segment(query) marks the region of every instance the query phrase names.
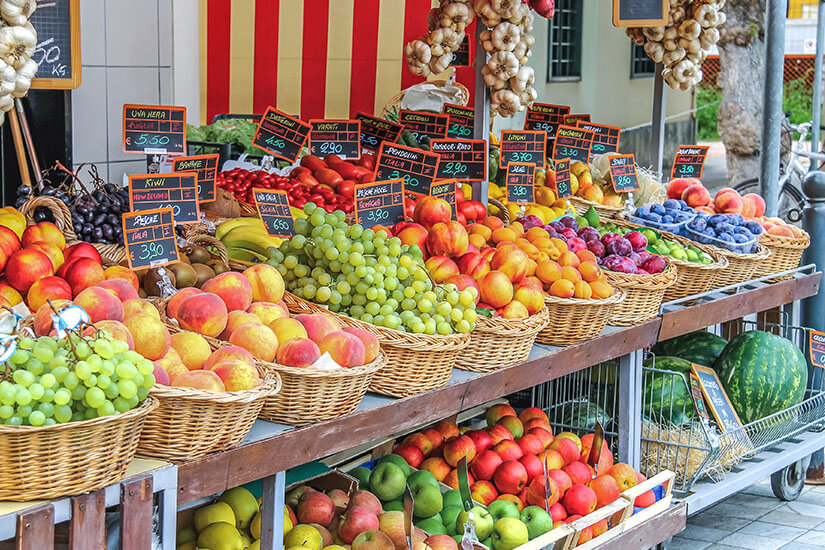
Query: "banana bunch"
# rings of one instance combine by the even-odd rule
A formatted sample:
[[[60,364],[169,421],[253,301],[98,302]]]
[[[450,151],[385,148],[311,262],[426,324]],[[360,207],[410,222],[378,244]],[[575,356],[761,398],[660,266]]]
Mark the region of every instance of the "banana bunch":
[[[217,227],[215,236],[225,245],[229,258],[238,261],[252,263],[259,263],[264,262],[270,257],[267,249],[271,247],[278,248],[284,239],[268,235],[264,225],[260,218],[254,217],[242,217],[228,220]]]

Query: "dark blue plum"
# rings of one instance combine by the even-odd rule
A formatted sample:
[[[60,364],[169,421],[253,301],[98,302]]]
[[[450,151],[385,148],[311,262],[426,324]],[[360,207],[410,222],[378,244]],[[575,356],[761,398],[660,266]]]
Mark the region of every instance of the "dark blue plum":
[[[719,234],[717,238],[722,241],[727,242],[733,243],[736,242],[733,235],[732,234],[727,232],[724,232]]]
[[[647,206],[643,206],[638,208],[637,208],[635,212],[634,213],[635,216],[643,218],[643,219],[647,217],[650,213],[650,208]]]
[[[651,222],[657,223],[661,223],[662,221],[662,216],[656,213],[651,212],[648,216],[647,219]]]
[[[651,212],[655,213],[661,216],[665,214],[666,212],[665,207],[661,204],[655,203],[650,205],[650,208]]]
[[[763,231],[763,227],[757,222],[753,221],[749,221],[744,223],[744,225],[751,233],[755,235],[760,235]]]
[[[746,243],[750,241],[751,239],[740,233],[737,233],[733,235],[735,242],[740,243]]]
[[[681,205],[679,201],[675,199],[668,199],[664,201],[663,205],[666,209],[670,209],[681,210]]]
[[[664,223],[671,224],[675,222],[675,220],[674,216],[670,214],[665,214],[667,215],[662,216],[662,222]]]
[[[716,226],[727,221],[726,216],[722,214],[714,214],[716,215],[711,215],[709,219],[708,220],[708,224],[715,227]]]
[[[697,231],[702,231],[708,226],[706,218],[698,217],[688,222],[689,226]]]

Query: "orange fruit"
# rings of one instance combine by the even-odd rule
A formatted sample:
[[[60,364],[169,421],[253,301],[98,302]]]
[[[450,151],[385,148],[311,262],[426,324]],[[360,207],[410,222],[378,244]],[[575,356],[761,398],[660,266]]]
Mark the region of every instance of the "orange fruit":
[[[561,270],[563,279],[573,282],[578,282],[582,280],[581,274],[579,272],[575,267],[569,266],[562,266]]]
[[[532,242],[537,239],[544,238],[548,238],[548,234],[546,230],[541,227],[534,227],[526,231],[525,236],[528,240]]]
[[[550,295],[562,298],[569,298],[573,297],[575,288],[574,283],[564,279],[559,279],[553,283],[550,287],[549,292]]]
[[[517,237],[514,231],[509,228],[502,228],[497,229],[493,230],[492,235],[492,241],[495,243],[499,243],[507,241],[514,242]]]
[[[562,253],[556,248],[554,247],[551,247],[546,251],[550,259],[557,261]]]
[[[587,282],[591,282],[596,281],[601,279],[603,275],[601,270],[599,266],[594,262],[588,261],[584,261],[579,265],[578,270],[581,275],[583,280]]]
[[[504,227],[504,223],[501,219],[494,216],[488,216],[481,224],[487,227],[493,231],[500,228]]]
[[[552,260],[547,260],[538,263],[535,274],[542,283],[550,284],[562,278],[562,267],[556,262]]]
[[[535,246],[527,242],[519,247],[528,255],[528,257],[535,260],[539,254],[539,249]]]
[[[563,240],[558,238],[551,238],[551,241],[556,249],[560,252],[564,252],[568,251],[567,243]]]
[[[590,286],[587,282],[583,281],[579,281],[574,284],[574,298],[586,299],[590,299],[592,296],[592,290]]]
[[[583,249],[576,252],[577,256],[581,262],[589,261],[597,264],[597,259],[594,253],[587,249]]]
[[[537,262],[532,259],[528,259],[527,262],[527,276],[532,276],[535,274],[537,267]]]
[[[560,265],[565,266],[579,267],[580,261],[574,252],[566,251],[562,252],[558,261]]]
[[[614,290],[607,281],[603,280],[598,280],[588,283],[591,288],[592,292],[592,297],[595,299],[604,299],[614,295]]]

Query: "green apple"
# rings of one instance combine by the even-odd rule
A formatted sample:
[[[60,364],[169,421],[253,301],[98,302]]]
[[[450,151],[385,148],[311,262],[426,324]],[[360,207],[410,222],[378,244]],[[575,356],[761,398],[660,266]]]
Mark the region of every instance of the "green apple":
[[[436,519],[432,518],[428,518],[419,521],[415,525],[430,535],[441,534],[447,534],[445,529],[441,522]]]
[[[409,465],[405,459],[399,455],[395,454],[389,454],[379,459],[378,464],[385,462],[391,462],[397,465],[404,471],[405,477],[409,477],[411,472]]]
[[[527,543],[529,539],[529,535],[527,527],[520,519],[515,518],[505,517],[495,522],[492,535],[492,550],[512,550],[517,547]]]
[[[436,488],[440,487],[438,481],[433,474],[426,470],[419,470],[412,473],[407,479],[407,484],[410,486],[411,490],[417,485],[422,483],[426,483],[435,486]]]
[[[413,515],[418,518],[430,518],[437,514],[441,511],[443,504],[443,500],[438,486],[430,484],[421,480],[418,484],[410,487],[414,501]]]
[[[489,538],[485,539],[484,540],[480,542],[488,548],[492,548],[492,537],[487,537]]]
[[[457,532],[455,528],[456,526],[456,519],[458,515],[463,509],[462,507],[458,506],[445,507],[441,510],[441,515],[443,523],[447,529],[448,534],[456,534]]]
[[[403,495],[406,484],[406,477],[402,469],[392,462],[385,462],[376,465],[371,474],[369,480],[370,491],[377,496],[383,501],[389,501],[398,499]]]
[[[529,539],[532,540],[545,533],[550,531],[553,527],[553,520],[549,513],[539,506],[531,505],[523,509],[520,514],[521,521],[527,526]]]
[[[454,488],[443,493],[443,503],[444,508],[453,507],[463,507],[463,504],[461,500],[460,492]]]
[[[402,500],[398,499],[399,500],[394,500],[383,504],[383,509],[385,512],[392,511],[403,511],[404,509]]]
[[[459,548],[461,548],[461,546],[460,546],[463,536],[463,532],[462,534],[458,534],[450,535],[456,542],[457,543]]]
[[[371,474],[371,470],[364,467],[358,467],[348,473],[356,478],[359,482],[359,488],[365,489],[369,487],[369,478]]]
[[[476,537],[480,540],[485,539],[491,535],[494,526],[494,522],[492,517],[485,507],[476,505],[468,512],[462,509],[456,519],[456,525],[455,527],[456,533],[463,533],[465,525],[469,519],[470,511],[474,517]]]
[[[519,518],[519,510],[515,503],[505,500],[495,500],[486,507],[496,523],[501,518],[509,517],[510,518]]]

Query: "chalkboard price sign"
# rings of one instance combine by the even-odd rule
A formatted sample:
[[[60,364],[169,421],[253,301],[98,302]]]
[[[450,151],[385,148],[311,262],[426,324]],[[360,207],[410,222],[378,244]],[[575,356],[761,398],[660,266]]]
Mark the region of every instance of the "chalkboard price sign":
[[[705,161],[710,146],[690,145],[683,145],[678,147],[674,160],[671,176],[672,179],[679,178],[701,178]]]
[[[124,213],[122,217],[122,223],[126,256],[132,270],[150,267],[157,267],[179,261],[179,256],[174,226],[175,220],[171,208],[162,208],[143,211]]]
[[[123,151],[127,153],[186,155],[186,107],[180,107],[137,105],[124,104],[123,109]]]
[[[820,368],[825,368],[825,333],[818,331],[810,330],[809,337],[809,349],[811,364]]]
[[[445,104],[442,108],[442,113],[448,115],[448,119],[447,138],[466,139],[473,137],[474,127],[474,110],[470,108],[451,104]]]
[[[415,194],[422,195],[430,195],[430,188],[436,177],[439,164],[439,155],[414,148],[383,142],[376,163],[376,181],[391,180],[398,178],[403,178],[405,191]]]
[[[427,137],[433,139],[446,138],[448,123],[449,116],[445,114],[406,110],[399,110],[399,121],[420,143],[420,138]]]
[[[404,181],[401,177],[387,181],[381,181],[357,185],[355,187],[355,212],[356,222],[367,228],[377,225],[389,226],[404,220]]]
[[[309,121],[312,128],[309,137],[309,149],[311,154],[322,157],[330,154],[334,154],[346,159],[356,159],[360,157],[361,143],[360,145],[361,123],[357,120],[328,120],[314,119]]]
[[[555,160],[555,181],[556,187],[555,191],[558,198],[566,198],[572,195],[570,164],[570,158]]]
[[[741,428],[742,424],[723,387],[715,371],[710,368],[692,363],[691,366],[692,373],[698,377],[702,390],[703,395],[722,432],[729,432]]]
[[[459,49],[452,53],[452,58],[451,65],[455,67],[470,66],[470,55],[469,34],[465,34],[464,39],[459,47]]]
[[[195,172],[197,175],[198,197],[198,202],[210,202],[215,200],[215,183],[217,168],[220,154],[218,154],[177,157],[173,158],[173,172]]]
[[[259,215],[264,224],[269,235],[279,237],[286,237],[294,235],[294,219],[290,210],[286,191],[280,190],[272,190],[257,188],[253,188],[253,193]]]
[[[448,179],[446,180],[440,180],[434,183],[431,188],[431,196],[445,200],[451,205],[451,220],[457,220],[456,201],[457,180],[453,179]]]
[[[542,130],[540,131],[527,130],[515,131],[504,130],[501,137],[499,167],[506,168],[509,163],[514,162],[530,163],[540,168],[544,168],[546,159],[547,132]]]
[[[79,11],[80,0],[51,0],[38,2],[37,10],[30,16],[29,21],[37,32],[37,44],[31,57],[38,65],[37,75],[32,81],[32,89],[76,89],[81,83],[81,73],[80,15]]]
[[[509,202],[522,203],[530,203],[535,202],[535,193],[534,184],[535,166],[532,164],[511,162],[507,165],[506,183],[507,197]]]
[[[296,160],[307,139],[312,127],[299,119],[290,116],[270,106],[266,110],[260,121],[253,139],[252,144],[278,157],[291,162]]]
[[[558,126],[564,123],[564,116],[570,114],[570,107],[566,106],[549,104],[535,103],[527,112],[525,119],[524,130],[539,130],[547,132],[547,140],[554,140]]]
[[[609,157],[609,168],[614,189],[617,193],[637,191],[640,187],[635,162],[635,154],[627,154]]]
[[[646,27],[663,26],[668,22],[669,8],[669,0],[613,0],[613,25],[617,27]]]
[[[582,121],[585,122],[590,122],[590,114],[568,114],[563,117],[563,124],[569,126],[576,126],[578,122]]]
[[[590,155],[594,156],[606,153],[614,152],[618,152],[621,128],[585,121],[578,121],[575,125],[579,128],[594,132],[593,140],[591,144]]]
[[[355,117],[361,124],[361,147],[370,151],[377,151],[383,142],[395,143],[398,139],[404,128],[401,124],[395,123],[360,112]]]
[[[200,221],[197,184],[197,174],[188,172],[183,173],[130,175],[129,182],[130,210],[134,212],[168,207],[172,209],[176,223],[182,224],[195,223]]]
[[[701,417],[708,419],[709,417],[702,394],[702,388],[700,378],[693,373],[690,373],[690,379],[691,393],[694,407]]]
[[[436,179],[456,178],[463,181],[481,181],[486,180],[488,163],[487,154],[487,144],[485,140],[457,139],[441,139],[431,141],[431,151],[439,155],[440,159]]]
[[[573,161],[579,161],[585,163],[589,162],[590,149],[594,134],[594,132],[571,126],[562,125],[557,129],[553,155],[553,160],[569,158]]]

